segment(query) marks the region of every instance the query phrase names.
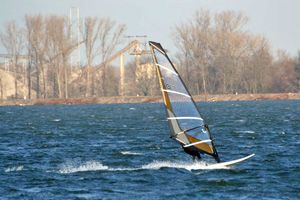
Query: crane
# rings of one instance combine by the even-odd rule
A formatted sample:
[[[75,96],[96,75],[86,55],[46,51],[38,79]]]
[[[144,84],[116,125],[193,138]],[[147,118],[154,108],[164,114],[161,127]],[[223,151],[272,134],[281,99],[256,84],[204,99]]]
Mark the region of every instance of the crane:
[[[146,51],[141,49],[140,46],[140,42],[137,40],[133,40],[126,46],[125,47],[114,54],[109,58],[100,64],[94,67],[97,69],[98,69],[104,66],[108,65],[115,60],[115,59],[120,58],[120,95],[122,96],[124,95],[125,87],[125,73],[124,58],[124,54],[128,51],[132,50],[130,53],[130,55],[134,55],[136,60],[136,64],[138,67],[139,63],[139,60],[141,55],[146,53]]]

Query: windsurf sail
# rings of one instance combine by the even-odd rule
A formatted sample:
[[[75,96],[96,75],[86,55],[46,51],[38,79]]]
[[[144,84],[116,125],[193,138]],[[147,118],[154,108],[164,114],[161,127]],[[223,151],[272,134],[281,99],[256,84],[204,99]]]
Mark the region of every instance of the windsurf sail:
[[[159,79],[161,89],[166,110],[167,118],[170,129],[171,137],[181,144],[183,148],[191,148],[214,157],[219,162],[220,160],[217,152],[210,132],[208,127],[205,123],[198,110],[192,97],[183,82],[180,76],[162,46],[158,43],[150,41],[149,43]]]

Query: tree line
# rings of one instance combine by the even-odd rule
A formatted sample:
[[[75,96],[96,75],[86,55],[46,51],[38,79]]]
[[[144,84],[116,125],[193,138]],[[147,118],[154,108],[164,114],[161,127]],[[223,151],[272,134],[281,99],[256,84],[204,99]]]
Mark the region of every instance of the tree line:
[[[212,13],[208,10],[201,10],[196,12],[192,19],[184,23],[177,25],[173,33],[175,43],[179,49],[177,56],[178,66],[179,70],[188,86],[193,94],[207,93],[214,94],[255,93],[300,92],[300,50],[297,57],[291,57],[285,51],[279,50],[273,56],[273,50],[268,40],[263,36],[251,33],[245,29],[249,18],[240,12],[227,11]]]
[[[106,62],[121,45],[126,32],[126,25],[117,23],[109,18],[86,17],[80,27],[80,44],[72,35],[68,17],[52,15],[48,16],[36,15],[25,15],[23,26],[19,26],[13,21],[7,23],[0,34],[1,43],[11,57],[11,71],[14,76],[15,95],[11,98],[22,98],[18,89],[19,82],[26,83],[28,99],[37,98],[75,98],[86,97],[115,96],[119,95],[119,69],[110,66]],[[232,11],[213,13],[208,10],[200,10],[194,14],[193,18],[181,24],[175,25],[172,34],[178,52],[173,60],[175,65],[192,94],[221,94],[285,92],[300,92],[300,53],[295,57],[288,55],[285,51],[279,50],[275,53],[267,39],[260,35],[254,34],[246,30],[248,19],[243,13]],[[157,79],[147,68],[147,63],[151,62],[150,56],[143,56],[140,64],[144,66],[138,69],[136,63],[132,62],[126,65],[126,90],[125,95],[159,95]],[[84,62],[73,68],[70,62],[70,57],[79,44],[83,47]],[[27,61],[25,68],[18,64],[25,54]]]
[[[115,95],[108,92],[109,82],[115,82],[114,77],[115,70],[109,68],[106,64],[97,67],[97,62],[101,63],[111,56],[114,51],[122,41],[126,28],[125,24],[119,24],[109,18],[86,17],[80,29],[80,40],[78,44],[77,38],[71,36],[71,28],[67,17],[51,15],[52,16],[33,15],[35,16],[26,15],[25,20],[24,27],[18,26],[15,21],[8,22],[0,34],[1,41],[7,52],[10,57],[11,70],[14,74],[15,82],[15,94],[13,98],[22,98],[18,92],[18,82],[22,82],[27,83],[28,92],[27,96],[29,99],[36,98],[58,98],[81,97],[100,96]],[[85,64],[78,65],[73,68],[70,59],[71,54],[79,45],[84,46],[84,56]],[[19,63],[21,56],[24,60],[24,55],[26,55],[27,65],[25,71]]]

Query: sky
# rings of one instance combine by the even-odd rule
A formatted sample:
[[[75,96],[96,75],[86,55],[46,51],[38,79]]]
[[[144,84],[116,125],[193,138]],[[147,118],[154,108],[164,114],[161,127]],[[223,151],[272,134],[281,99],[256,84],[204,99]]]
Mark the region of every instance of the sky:
[[[300,46],[300,0],[199,0],[0,0],[0,30],[3,30],[3,26],[9,21],[14,20],[20,23],[24,22],[24,15],[40,14],[45,15],[51,14],[68,16],[70,7],[78,7],[80,10],[80,17],[92,16],[103,17],[109,17],[119,23],[126,24],[127,28],[126,35],[147,35],[147,40],[151,40],[159,42],[173,54],[178,50],[175,47],[172,35],[175,26],[187,22],[192,19],[196,11],[202,9],[208,9],[213,12],[218,12],[226,10],[242,11],[250,19],[246,28],[248,31],[265,36],[270,42],[273,50],[281,49],[286,51],[292,56],[296,56]],[[0,53],[4,53],[4,48],[0,45]]]

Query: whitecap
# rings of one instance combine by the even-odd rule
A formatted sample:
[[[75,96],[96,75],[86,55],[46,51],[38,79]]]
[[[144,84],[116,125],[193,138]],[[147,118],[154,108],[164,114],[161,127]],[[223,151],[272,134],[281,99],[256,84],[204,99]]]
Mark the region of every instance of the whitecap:
[[[76,194],[75,196],[81,199],[87,199],[96,198],[97,196],[93,194],[86,193],[82,193],[80,194]]]
[[[67,164],[63,165],[59,171],[59,173],[65,174],[70,173],[80,172],[87,171],[92,171],[107,170],[108,168],[108,166],[106,166],[99,162],[95,161],[89,161],[85,163],[80,165],[72,164]]]
[[[22,171],[24,168],[22,165],[21,166],[17,166],[6,168],[5,170],[6,174],[8,172],[18,171]]]
[[[130,110],[136,110],[136,108],[132,107],[130,108],[128,109]]]
[[[54,119],[51,121],[56,122],[58,122],[62,120],[60,119]]]
[[[121,151],[120,153],[123,155],[142,155],[142,153],[135,152],[127,151]]]
[[[235,131],[238,133],[246,133],[251,134],[255,133],[255,131],[249,130],[246,130],[242,131]]]
[[[23,189],[21,190],[32,193],[37,193],[41,192],[41,188],[37,187],[31,187],[33,188]]]

